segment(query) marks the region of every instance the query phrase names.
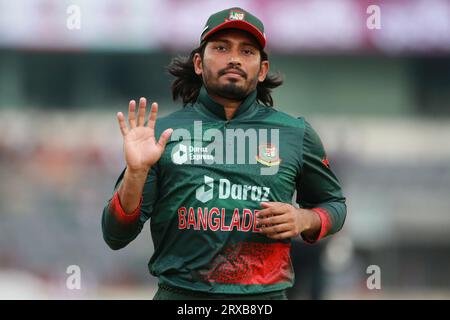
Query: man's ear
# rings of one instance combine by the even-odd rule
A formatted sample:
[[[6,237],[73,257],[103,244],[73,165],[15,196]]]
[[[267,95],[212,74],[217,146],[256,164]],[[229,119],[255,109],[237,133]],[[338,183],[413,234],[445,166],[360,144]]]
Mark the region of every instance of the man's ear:
[[[265,79],[268,73],[269,69],[269,61],[267,60],[265,60],[261,62],[261,66],[258,75],[258,80],[259,82],[263,82]]]
[[[200,76],[201,76],[203,71],[202,66],[202,61],[201,57],[199,53],[195,53],[193,58],[193,62],[195,73]]]

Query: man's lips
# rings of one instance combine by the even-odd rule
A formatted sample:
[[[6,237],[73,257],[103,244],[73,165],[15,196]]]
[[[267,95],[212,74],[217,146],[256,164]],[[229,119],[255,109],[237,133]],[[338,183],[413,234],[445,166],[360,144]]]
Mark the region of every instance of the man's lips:
[[[223,72],[222,71],[222,75],[236,75],[240,76],[244,78],[246,78],[246,74],[243,72],[239,70],[233,69],[229,70],[227,70]]]
[[[225,72],[225,74],[236,74],[242,76],[243,76],[241,72],[231,71],[227,71],[229,72]]]

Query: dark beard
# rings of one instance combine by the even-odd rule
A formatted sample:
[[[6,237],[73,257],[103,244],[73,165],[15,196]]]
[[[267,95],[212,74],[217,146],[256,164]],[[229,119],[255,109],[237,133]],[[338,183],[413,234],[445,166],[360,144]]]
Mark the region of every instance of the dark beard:
[[[250,87],[246,89],[246,88],[238,86],[236,82],[232,80],[228,81],[225,85],[219,84],[209,84],[207,79],[213,79],[212,72],[205,67],[204,84],[208,92],[221,97],[227,99],[234,101],[242,101],[245,99],[252,89],[251,88],[256,88],[258,81],[257,74],[254,78]],[[228,70],[235,69],[239,72],[246,81],[249,75],[237,67],[228,67],[218,71],[217,77],[222,77]]]
[[[248,93],[244,88],[237,86],[235,83],[231,82],[229,83],[224,85],[209,87],[208,89],[213,93],[221,97],[232,100],[237,101],[241,101],[245,99],[248,94]]]

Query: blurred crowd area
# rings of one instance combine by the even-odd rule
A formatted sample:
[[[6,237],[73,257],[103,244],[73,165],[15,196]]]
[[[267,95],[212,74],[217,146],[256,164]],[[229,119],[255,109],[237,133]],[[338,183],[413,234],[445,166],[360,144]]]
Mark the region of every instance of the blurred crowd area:
[[[295,299],[384,299],[450,298],[450,197],[450,1],[375,1],[385,13],[385,29],[368,31],[364,23],[366,2],[347,0],[338,5],[331,1],[285,1],[280,8],[307,21],[316,21],[315,37],[303,38],[311,24],[291,24],[298,33],[290,32],[291,39],[276,37],[272,48],[270,34],[283,35],[271,14],[275,1],[265,1],[258,7],[255,1],[229,2],[252,10],[268,21],[267,28],[271,69],[284,75],[285,83],[274,91],[275,108],[295,116],[304,116],[320,134],[333,168],[342,183],[348,204],[347,222],[341,232],[312,246],[296,241],[291,249],[298,282],[289,295]],[[6,2],[0,0],[0,8],[11,10],[17,29],[5,25],[5,11],[0,10],[0,127],[0,299],[136,298],[151,299],[157,280],[148,274],[147,263],[153,251],[148,222],[138,238],[123,250],[111,251],[102,239],[100,220],[103,207],[112,194],[114,184],[124,165],[121,136],[115,117],[116,111],[126,111],[128,100],[144,96],[160,103],[160,117],[181,108],[181,104],[171,100],[170,83],[165,67],[176,54],[187,55],[196,45],[197,38],[208,15],[225,7],[215,1],[198,1],[205,6],[199,13],[200,3],[189,11],[180,1],[132,1],[127,6],[115,1],[98,1],[95,6],[85,1],[74,1],[89,19],[75,35],[57,24],[67,16],[65,2],[35,1],[28,13],[31,22],[19,14],[29,1]],[[151,22],[136,8],[153,10],[152,18],[171,9],[189,28],[166,22],[182,41],[171,43],[160,36],[165,30],[151,28]],[[112,31],[104,25],[109,18],[120,24],[131,16],[136,19],[129,32],[140,30],[136,38],[127,39],[118,27]],[[72,265],[80,266],[82,279],[80,291],[66,288],[67,268]],[[369,290],[367,268],[374,265],[381,269],[381,289]],[[341,38],[332,41],[328,22],[340,31]],[[414,27],[403,15],[418,12]],[[47,26],[38,23],[42,17],[50,18]],[[36,25],[42,31],[32,37]]]

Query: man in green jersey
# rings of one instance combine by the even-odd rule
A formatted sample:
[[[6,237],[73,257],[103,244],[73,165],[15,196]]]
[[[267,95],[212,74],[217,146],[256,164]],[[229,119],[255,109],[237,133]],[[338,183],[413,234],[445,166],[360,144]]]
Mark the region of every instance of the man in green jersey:
[[[105,241],[114,250],[121,249],[138,236],[145,222],[149,219],[154,248],[154,252],[149,262],[149,272],[159,278],[159,287],[154,299],[285,299],[285,289],[293,285],[294,277],[290,256],[290,245],[293,238],[302,237],[308,244],[341,230],[346,216],[346,206],[339,182],[331,169],[319,136],[303,118],[296,118],[274,109],[270,90],[283,83],[278,77],[269,74],[269,60],[265,51],[266,39],[262,22],[250,13],[240,8],[232,8],[215,13],[210,16],[201,34],[199,47],[192,52],[189,58],[174,58],[168,71],[176,77],[171,89],[174,99],[181,98],[184,105],[182,109],[156,121],[158,105],[154,102],[146,124],[146,100],[141,97],[138,108],[135,101],[129,101],[128,122],[120,111],[117,118],[123,136],[126,167],[117,181],[112,197],[106,203],[102,218],[102,228]],[[298,208],[291,205],[295,190]]]

